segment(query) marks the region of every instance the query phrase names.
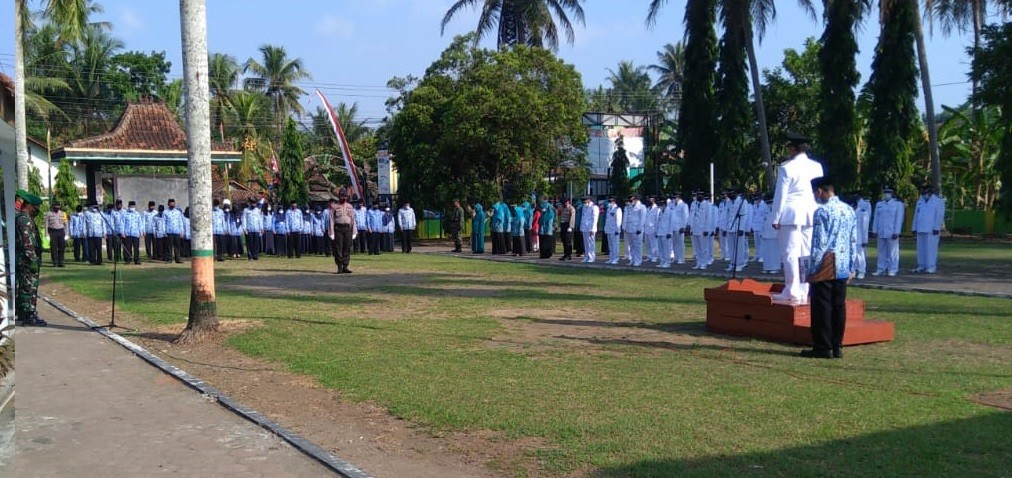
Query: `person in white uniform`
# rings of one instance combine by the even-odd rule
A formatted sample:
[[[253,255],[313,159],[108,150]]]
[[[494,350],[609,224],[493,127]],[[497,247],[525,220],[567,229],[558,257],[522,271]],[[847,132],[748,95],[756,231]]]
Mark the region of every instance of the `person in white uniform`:
[[[753,204],[751,234],[754,244],[755,256],[750,259],[760,263],[764,262],[764,257],[761,251],[763,251],[763,231],[769,211],[767,204],[762,195],[757,193],[753,199]]]
[[[801,272],[808,270],[807,261],[810,255],[813,218],[815,212],[818,207],[812,186],[812,180],[823,177],[823,168],[821,164],[809,158],[806,153],[811,139],[794,133],[787,133],[787,148],[790,159],[781,164],[778,171],[775,193],[770,216],[773,227],[777,230],[784,270],[784,288],[781,293],[774,295],[774,300],[796,302],[807,303],[808,289]]]
[[[706,241],[707,252],[706,250],[707,266],[712,265],[715,261],[715,241],[719,247],[719,226],[720,222],[719,210],[716,204],[713,202],[710,194],[704,194],[704,203],[710,212],[711,233],[714,240]]]
[[[590,263],[594,263],[596,258],[596,234],[598,225],[599,209],[590,196],[583,197],[583,204],[581,214],[580,229],[584,246],[584,255],[583,262]]]
[[[873,275],[878,276],[885,274],[893,277],[898,273],[899,265],[899,237],[904,223],[905,213],[905,208],[902,202],[894,198],[894,189],[887,187],[883,190],[882,199],[876,204],[874,213],[872,230],[877,236],[877,251],[878,255],[877,268]]]
[[[671,243],[671,255],[676,264],[680,265],[685,263],[685,233],[689,223],[690,214],[688,205],[683,201],[680,193],[676,192],[671,196],[671,201],[666,210],[671,217],[670,221],[672,234]]]
[[[658,258],[658,268],[670,268],[672,255],[671,250],[671,243],[672,235],[671,222],[672,216],[666,212],[673,208],[672,202],[662,198],[660,202],[664,207],[659,207],[654,235],[654,241],[656,245],[657,249],[656,257]]]
[[[872,212],[870,203],[865,195],[859,194],[854,205],[856,220],[856,229],[854,271],[856,279],[865,279],[867,264],[866,253],[866,249],[868,244],[869,238],[871,214]]]
[[[760,257],[762,265],[763,272],[770,274],[779,274],[782,261],[782,256],[778,240],[778,231],[773,228],[772,221],[767,220],[763,222],[763,228],[761,232],[757,233],[762,236]],[[771,207],[773,199],[771,195],[767,194],[764,198],[764,203],[768,212]]]
[[[912,272],[936,273],[937,260],[940,232],[943,224],[945,203],[943,199],[934,194],[931,186],[925,186],[922,190],[922,196],[916,203],[912,229],[916,236],[917,267]]]
[[[701,270],[705,270],[709,264],[707,256],[707,243],[712,244],[711,234],[713,230],[712,218],[710,209],[702,191],[697,191],[691,209],[690,227],[692,238],[692,245],[696,264],[692,269]]]
[[[656,196],[648,198],[645,224],[643,230],[645,237],[647,258],[652,263],[656,263],[660,260],[659,243],[657,235],[658,230],[657,226],[662,208],[657,203]]]
[[[645,228],[647,217],[647,208],[639,201],[638,196],[634,195],[630,197],[630,205],[627,209],[627,213],[623,218],[622,228],[624,232],[624,236],[627,246],[629,257],[629,265],[636,267],[641,265],[643,258],[644,226]]]
[[[609,249],[609,259],[608,264],[614,265],[618,263],[620,255],[620,251],[619,247],[621,230],[623,223],[623,211],[618,205],[615,197],[610,197],[606,212],[605,226],[604,230]]]
[[[737,190],[732,190],[730,194],[731,205],[727,208],[730,219],[727,224],[728,237],[726,245],[730,262],[725,271],[733,271],[742,272],[748,263],[749,253],[749,246],[747,234],[752,229],[752,207],[749,201]]]

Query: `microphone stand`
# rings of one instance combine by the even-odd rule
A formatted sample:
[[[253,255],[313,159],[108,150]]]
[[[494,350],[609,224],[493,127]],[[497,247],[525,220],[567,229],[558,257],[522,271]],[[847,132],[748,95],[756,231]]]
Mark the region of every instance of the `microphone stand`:
[[[738,264],[739,259],[737,254],[739,241],[742,236],[740,234],[741,210],[745,202],[745,199],[739,195],[738,200],[740,200],[735,217],[731,224],[732,229],[735,231],[732,264],[732,279],[737,280]]]
[[[118,276],[118,264],[119,262],[116,256],[119,255],[119,251],[113,251],[113,263],[114,267],[112,273],[112,284],[111,311],[110,324],[105,327],[109,329],[121,328],[127,330],[125,327],[117,326],[115,323],[116,299]],[[103,214],[100,211],[99,213],[107,227],[115,234],[116,232],[114,227],[110,224],[110,220]],[[97,252],[101,254],[101,249]],[[122,248],[122,243],[119,247]]]

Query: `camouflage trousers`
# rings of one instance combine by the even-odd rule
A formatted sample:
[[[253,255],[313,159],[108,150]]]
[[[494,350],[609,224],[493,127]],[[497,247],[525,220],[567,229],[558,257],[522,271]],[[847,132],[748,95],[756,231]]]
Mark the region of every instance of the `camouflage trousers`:
[[[26,266],[16,268],[16,295],[15,293],[16,317],[19,320],[25,320],[32,316],[36,311],[39,281],[39,272],[33,272]]]
[[[462,248],[461,230],[457,230],[455,231],[450,231],[449,235],[453,243],[456,251]]]

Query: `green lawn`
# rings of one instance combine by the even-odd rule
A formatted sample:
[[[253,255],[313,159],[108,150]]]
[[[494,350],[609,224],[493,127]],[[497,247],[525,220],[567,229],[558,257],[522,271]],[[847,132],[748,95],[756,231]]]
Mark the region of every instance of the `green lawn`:
[[[702,288],[719,284],[714,280],[598,270],[592,271],[470,260],[442,256],[392,254],[353,258],[354,276],[336,276],[330,259],[230,261],[218,268],[220,317],[261,320],[262,326],[231,337],[227,344],[249,355],[286,364],[355,400],[372,400],[437,434],[449,430],[496,430],[507,439],[539,437],[545,446],[529,451],[540,460],[543,474],[591,473],[596,476],[1009,476],[1012,472],[1012,414],[970,402],[971,395],[1012,386],[1012,309],[1008,300],[851,289],[851,296],[867,300],[869,317],[895,321],[898,339],[891,343],[848,348],[845,360],[817,361],[795,358],[799,348],[751,340],[713,338],[705,334]],[[149,319],[152,325],[184,322],[188,303],[188,268],[152,265],[124,270],[121,308]],[[93,298],[109,298],[109,269],[73,266],[61,270],[47,269],[43,274]],[[596,338],[575,332],[585,318],[609,333]],[[547,335],[532,338],[523,333],[529,327],[550,327]],[[491,463],[511,476],[525,473],[509,463]],[[640,331],[660,332],[663,339],[640,340]],[[975,261],[981,251],[965,246],[966,259]]]

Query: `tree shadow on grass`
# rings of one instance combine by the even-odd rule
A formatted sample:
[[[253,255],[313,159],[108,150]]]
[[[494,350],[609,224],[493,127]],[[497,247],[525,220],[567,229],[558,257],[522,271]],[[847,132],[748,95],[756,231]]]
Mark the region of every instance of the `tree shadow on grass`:
[[[615,321],[560,319],[549,319],[526,316],[520,316],[505,319],[510,320],[525,321],[537,323],[563,326],[586,327],[627,328],[633,328],[646,329],[679,334],[698,336],[709,336],[705,329],[705,321],[665,323],[623,322]]]
[[[1008,439],[1012,426],[1012,412],[983,412],[976,417],[875,433],[818,444],[770,451],[692,459],[652,459],[600,469],[590,475],[599,478],[653,477],[826,476],[844,476],[993,477],[1009,476],[1012,471],[1012,440]]]

